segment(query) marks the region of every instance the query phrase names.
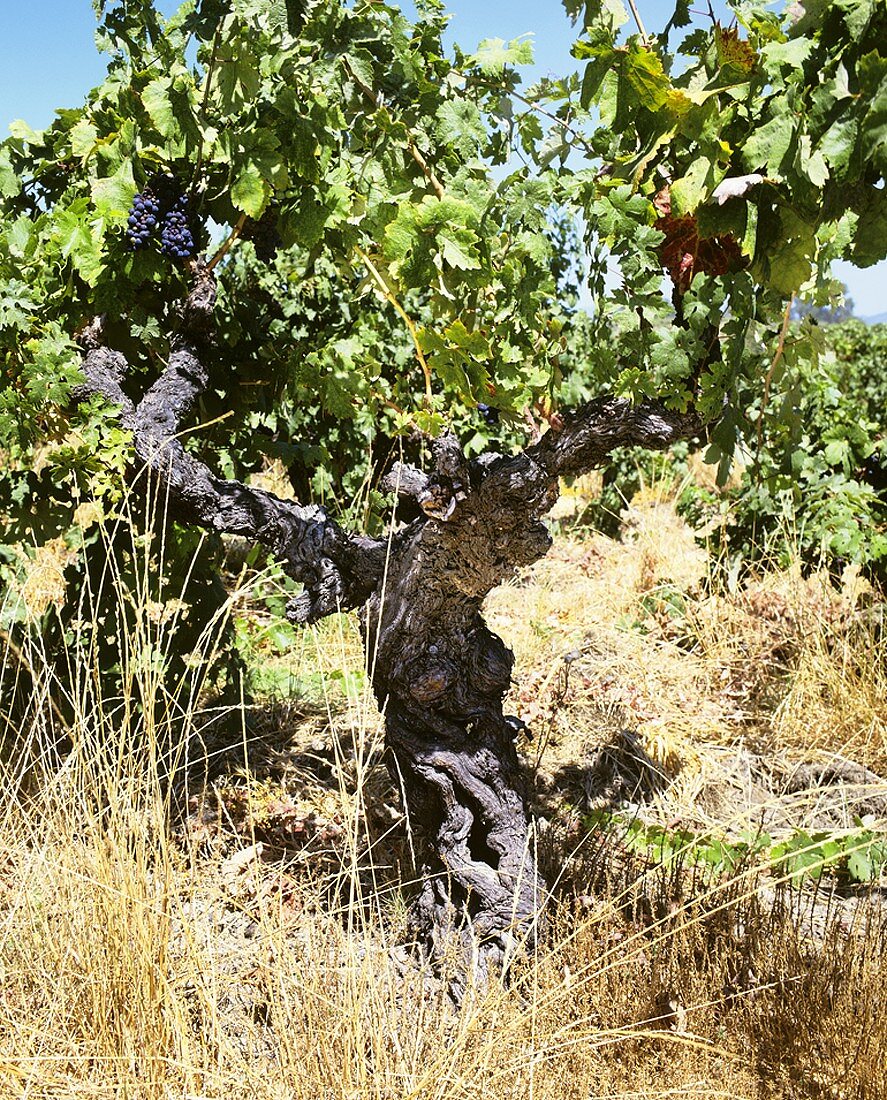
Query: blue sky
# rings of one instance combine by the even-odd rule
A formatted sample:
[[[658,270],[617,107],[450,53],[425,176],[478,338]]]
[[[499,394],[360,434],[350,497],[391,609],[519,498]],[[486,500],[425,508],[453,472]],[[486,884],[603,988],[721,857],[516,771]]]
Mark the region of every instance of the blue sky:
[[[103,60],[94,47],[93,34],[95,23],[91,0],[31,0],[25,5],[12,0],[0,0],[0,136],[13,119],[22,118],[38,130],[50,123],[55,107],[79,105],[88,89],[101,81],[104,70]],[[473,48],[483,37],[513,38],[525,34],[533,34],[537,64],[528,76],[546,72],[561,73],[576,65],[568,54],[575,33],[559,0],[510,0],[506,3],[484,0],[447,0],[453,13],[451,25],[452,38],[465,48]],[[862,272],[847,264],[838,265],[834,274],[848,285],[858,315],[867,316],[887,311],[887,260]],[[642,19],[650,31],[663,27],[674,9],[671,0],[636,0]],[[158,0],[157,7],[168,14],[177,8],[177,0]],[[707,9],[706,0],[700,0],[699,10]],[[714,6],[723,10],[721,1]]]

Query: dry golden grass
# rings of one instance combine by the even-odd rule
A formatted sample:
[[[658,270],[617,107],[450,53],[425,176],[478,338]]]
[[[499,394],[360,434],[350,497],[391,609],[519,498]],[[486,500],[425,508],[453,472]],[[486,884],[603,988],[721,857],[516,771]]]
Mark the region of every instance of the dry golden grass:
[[[778,773],[838,752],[883,773],[887,761],[885,672],[873,602],[855,583],[771,573],[729,594],[710,584],[708,560],[655,488],[635,502],[622,544],[568,528],[548,559],[490,596],[487,612],[518,655],[512,708],[531,719],[537,737],[523,748],[539,793],[541,857],[555,886],[541,943],[510,987],[478,991],[456,1011],[433,980],[399,948],[414,869],[411,844],[380,756],[380,720],[363,677],[355,625],[344,617],[314,629],[287,658],[295,683],[312,676],[312,700],[278,701],[223,744],[211,744],[212,763],[169,786],[161,732],[169,719],[148,652],[174,644],[175,621],[145,611],[144,628],[122,655],[133,693],[158,705],[145,722],[134,707],[107,713],[96,692],[83,690],[63,755],[55,751],[60,715],[47,704],[39,649],[6,656],[39,674],[27,728],[6,732],[0,835],[0,1096],[44,1098],[255,1098],[259,1100],[591,1100],[740,1097],[875,1100],[887,1095],[886,918],[877,889],[868,898],[799,890],[752,866],[707,879],[689,865],[650,866],[627,853],[616,836],[584,830],[577,811],[608,790],[643,816],[730,831],[767,813],[787,827],[810,820],[814,804],[768,785],[750,758]],[[196,702],[177,718],[183,737],[198,734],[204,719]],[[249,587],[232,595],[232,609],[249,608]],[[182,697],[200,699],[198,681]]]

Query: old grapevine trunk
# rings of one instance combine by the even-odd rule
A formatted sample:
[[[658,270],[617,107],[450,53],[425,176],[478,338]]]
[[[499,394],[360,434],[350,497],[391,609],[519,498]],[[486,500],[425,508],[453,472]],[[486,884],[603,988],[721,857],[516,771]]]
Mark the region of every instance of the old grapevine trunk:
[[[413,916],[414,929],[432,957],[440,957],[455,937],[472,957],[475,977],[484,982],[491,968],[505,967],[517,948],[535,939],[547,890],[539,875],[515,737],[522,723],[503,713],[503,700],[511,682],[513,655],[481,618],[482,599],[500,582],[547,553],[551,539],[541,519],[557,499],[559,478],[600,465],[615,446],[635,443],[659,448],[699,428],[695,416],[670,413],[654,403],[639,406],[606,397],[575,411],[537,445],[514,456],[487,455],[469,465],[454,437],[445,436],[434,443],[434,469],[429,477],[410,467],[396,467],[387,484],[417,498],[427,515],[394,540],[386,574],[363,608],[362,622],[375,693],[385,713],[392,772],[404,792],[412,824],[423,831],[429,855]]]
[[[404,791],[412,825],[422,831],[428,852],[422,888],[413,913],[415,930],[433,956],[440,956],[454,935],[472,952],[481,978],[491,963],[503,965],[520,942],[533,935],[545,890],[537,872],[515,740],[519,723],[503,715],[502,702],[511,681],[513,655],[483,621],[480,607],[486,594],[519,566],[533,562],[547,551],[551,539],[538,518],[553,502],[551,481],[531,458],[497,460],[467,468],[456,440],[449,435],[435,444],[436,472],[427,480],[415,471],[397,471],[431,514],[414,524],[396,541],[385,578],[362,611],[364,633],[376,696],[384,709],[392,772]]]
[[[288,609],[294,622],[312,622],[341,609],[360,608],[368,668],[385,719],[390,769],[406,800],[411,824],[424,837],[425,876],[411,916],[416,939],[431,957],[439,960],[454,943],[474,961],[468,970],[483,980],[536,935],[546,890],[537,870],[515,739],[520,723],[503,713],[503,700],[511,681],[513,655],[482,619],[484,596],[517,568],[543,557],[551,542],[541,519],[557,498],[559,478],[603,465],[615,447],[632,443],[658,449],[699,430],[698,417],[667,410],[658,403],[599,398],[564,416],[562,425],[534,446],[510,457],[491,453],[469,463],[451,434],[433,443],[434,467],[429,473],[398,465],[388,478],[391,489],[415,497],[425,514],[386,542],[347,534],[318,507],[304,507],[239,482],[220,479],[183,447],[177,436],[209,379],[202,360],[211,336],[215,288],[212,274],[195,266],[193,290],[183,308],[165,369],[139,402],[129,400],[122,385],[129,368],[123,355],[106,345],[100,320],[84,332],[83,382],[74,398],[102,394],[120,409],[121,421],[133,433],[135,479],[146,470],[162,484],[159,495],[179,521],[251,537],[267,546],[304,589]]]

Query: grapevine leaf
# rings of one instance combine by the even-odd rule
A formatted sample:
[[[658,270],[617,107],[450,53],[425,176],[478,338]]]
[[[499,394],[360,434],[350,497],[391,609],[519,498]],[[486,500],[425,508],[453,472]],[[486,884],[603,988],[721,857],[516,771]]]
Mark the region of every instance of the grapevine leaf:
[[[162,77],[154,80],[147,85],[142,93],[142,101],[153,123],[161,135],[168,138],[175,134],[177,127],[177,121],[170,97],[172,81],[170,77]]]
[[[660,60],[654,53],[637,45],[629,52],[624,61],[624,72],[629,83],[633,88],[641,105],[651,111],[657,112],[665,105],[672,87],[671,82],[665,73]]]
[[[142,101],[157,131],[165,138],[169,140],[186,136],[194,139],[199,138],[199,132],[194,111],[193,84],[189,74],[178,73],[172,76],[159,77],[149,83],[142,92]]]
[[[785,297],[791,297],[810,276],[812,259],[816,245],[814,231],[811,225],[789,210],[782,210],[781,215],[782,239],[772,250],[769,260],[769,272],[771,285]]]
[[[782,42],[770,42],[761,49],[761,56],[770,68],[784,66],[794,69],[799,69],[810,55],[814,45],[812,40],[803,38]]]
[[[15,197],[21,191],[21,181],[18,174],[12,166],[8,147],[2,146],[0,150],[0,196],[7,198]]]
[[[475,54],[467,60],[469,64],[477,66],[484,74],[492,76],[500,76],[508,65],[529,65],[533,63],[533,43],[525,35],[507,42],[500,38],[489,38],[481,41]]]
[[[861,208],[857,224],[852,255],[853,262],[862,267],[869,266],[884,258],[887,253],[887,194],[883,188],[874,187],[869,189],[863,202],[859,204]]]
[[[122,163],[114,175],[93,180],[91,184],[91,194],[96,211],[101,217],[114,221],[122,221],[128,213],[137,190],[133,175],[131,162],[127,161]]]
[[[736,70],[742,75],[747,75],[753,70],[757,62],[757,55],[748,42],[740,38],[738,26],[725,28],[717,24],[715,30],[715,38],[718,61],[721,66]]]
[[[564,7],[575,22],[584,8],[584,25],[586,29],[599,28],[607,33],[612,35],[629,20],[628,12],[621,0],[564,0]]]
[[[712,171],[712,165],[706,160],[700,157],[691,167],[688,173],[671,184],[670,191],[673,212],[677,215],[693,213],[705,195]]]
[[[659,247],[659,254],[662,264],[668,271],[675,285],[682,294],[686,292],[696,274],[720,275],[741,269],[745,263],[740,245],[731,234],[701,237],[697,219],[692,215],[676,216],[671,212],[671,197],[667,187],[656,196],[655,205],[660,215],[654,225],[665,237]]]
[[[581,48],[583,43],[577,43],[574,49],[574,56],[581,58],[585,57],[589,58],[584,71],[580,97],[581,106],[586,110],[594,103],[604,78],[611,69],[617,55],[614,49],[596,49],[592,52],[584,52]]]
[[[835,7],[842,11],[845,23],[852,38],[858,38],[862,35],[871,19],[874,12],[874,0],[835,0]]]
[[[478,269],[480,265],[479,260],[468,252],[453,239],[441,233],[438,237],[438,242],[441,247],[441,252],[444,260],[453,268],[464,270]]]
[[[263,178],[255,164],[248,163],[241,170],[231,189],[231,200],[237,208],[252,218],[257,219],[261,216],[270,195],[270,187]]]
[[[804,174],[816,188],[822,188],[829,178],[830,173],[822,150],[811,151],[811,141],[810,136],[806,134],[801,137],[799,145],[799,152],[800,166]]]
[[[87,284],[94,286],[103,269],[102,248],[102,236],[94,231],[85,218],[84,203],[79,201],[76,205],[57,212],[54,217],[53,236],[59,247],[63,257],[70,259],[75,269]]]
[[[0,329],[6,329],[25,330],[30,326],[31,316],[39,303],[26,284],[17,280],[10,280],[0,285]]]
[[[486,132],[480,112],[474,104],[466,101],[457,102],[447,101],[439,108],[435,130],[437,137],[442,141],[455,147],[461,155],[468,157],[477,156],[481,144],[486,140]]]
[[[27,123],[23,120],[19,119],[10,123],[9,130],[13,137],[27,144],[36,145],[42,144],[44,137],[43,132],[36,131]]]
[[[79,120],[71,130],[71,152],[76,157],[85,158],[92,152],[98,138],[98,128],[88,119],[84,118]]]
[[[850,166],[857,140],[859,129],[859,120],[851,117],[839,119],[827,130],[820,142],[819,149],[827,163],[835,173],[841,174]]]
[[[763,168],[768,176],[776,176],[781,174],[783,162],[791,146],[794,134],[792,122],[788,115],[780,114],[770,119],[755,131],[746,142],[743,151],[743,157],[748,167],[753,171]]]
[[[27,216],[22,215],[7,225],[4,234],[6,242],[12,255],[19,258],[24,257],[34,236],[34,225]]]
[[[220,55],[218,61],[218,88],[222,109],[231,114],[256,98],[261,85],[261,80],[257,65],[247,57],[239,56],[232,44],[229,55]]]

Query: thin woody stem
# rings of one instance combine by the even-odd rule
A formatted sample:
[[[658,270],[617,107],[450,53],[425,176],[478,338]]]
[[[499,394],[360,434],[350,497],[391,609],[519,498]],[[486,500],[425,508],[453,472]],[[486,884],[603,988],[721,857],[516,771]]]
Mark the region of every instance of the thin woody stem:
[[[439,199],[443,199],[445,195],[445,190],[442,184],[421,153],[411,138],[410,139],[407,147],[411,155],[422,171],[434,190]]]
[[[421,347],[416,326],[390,288],[383,276],[370,258],[360,248],[356,248],[357,253],[365,264],[374,280],[386,299],[393,307],[406,324],[414,345],[416,357],[423,371],[425,382],[425,404],[430,407],[432,401],[431,372]]]
[[[207,271],[212,271],[227,253],[236,241],[241,235],[248,219],[248,217],[245,213],[241,215],[232,231],[214,255],[207,265]]]
[[[639,30],[642,39],[645,45],[647,44],[648,36],[636,5],[635,0],[627,0],[631,11]]]

